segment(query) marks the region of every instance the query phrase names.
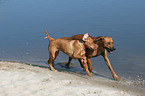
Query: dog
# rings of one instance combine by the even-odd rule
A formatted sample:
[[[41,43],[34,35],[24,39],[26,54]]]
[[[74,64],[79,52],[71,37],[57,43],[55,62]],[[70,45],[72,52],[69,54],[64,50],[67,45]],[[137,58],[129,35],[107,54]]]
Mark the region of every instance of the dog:
[[[61,51],[66,54],[71,58],[74,59],[78,59],[80,60],[82,65],[85,69],[86,73],[90,76],[92,76],[92,74],[90,72],[86,63],[87,63],[86,56],[85,57],[86,52],[85,49],[86,47],[94,50],[98,48],[98,44],[97,46],[94,42],[94,39],[90,38],[88,34],[89,33],[84,34],[82,38],[83,39],[77,40],[70,40],[58,38],[59,39],[53,39],[53,38],[49,36],[48,32],[46,30],[47,37],[44,37],[44,39],[47,38],[49,39],[49,44],[48,48],[49,52],[49,58],[48,63],[50,67],[50,68],[52,71],[56,71],[54,67],[54,61],[57,56],[58,56],[59,52],[60,51]]]
[[[115,48],[114,47],[113,41],[111,37],[107,37],[107,36],[105,37],[101,36],[99,37],[92,37],[90,38],[94,39],[94,43],[99,46],[98,47],[98,48],[94,50],[90,49],[91,48],[86,48],[86,51],[87,63],[89,67],[89,70],[92,71],[93,69],[91,62],[91,58],[94,57],[98,57],[96,56],[102,55],[104,59],[106,64],[110,70],[114,79],[117,81],[119,80],[119,78],[114,71],[112,67],[109,59],[107,55],[107,52],[111,54],[113,54],[111,53],[117,49]],[[61,39],[76,40],[82,40],[80,39],[84,36],[79,34],[77,35],[75,35],[71,37],[65,37]],[[69,67],[70,61],[71,63],[72,58],[69,57],[68,64],[67,62],[66,67]],[[80,59],[78,59],[82,67],[83,67],[80,61]]]

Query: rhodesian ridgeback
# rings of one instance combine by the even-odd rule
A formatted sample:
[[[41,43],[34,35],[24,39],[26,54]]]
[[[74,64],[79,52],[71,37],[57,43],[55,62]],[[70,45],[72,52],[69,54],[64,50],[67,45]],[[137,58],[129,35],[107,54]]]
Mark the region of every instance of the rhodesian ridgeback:
[[[93,68],[91,63],[91,59],[92,57],[96,57],[100,55],[102,55],[104,59],[106,64],[110,70],[114,79],[117,81],[119,80],[119,78],[114,71],[112,67],[109,59],[107,55],[107,52],[111,54],[112,52],[116,50],[116,48],[114,48],[114,46],[113,41],[111,37],[105,37],[102,36],[98,37],[92,37],[90,38],[95,39],[94,42],[97,46],[98,44],[98,48],[95,50],[89,49],[91,48],[86,48],[86,51],[87,63],[89,67],[90,72]],[[82,35],[75,35],[71,37],[65,37],[62,39],[75,40],[79,40],[84,36]],[[68,63],[67,62],[66,67],[69,67],[70,61],[71,63],[72,58],[69,58]],[[79,59],[78,59],[82,67],[83,67]]]
[[[86,56],[85,57],[86,52],[85,49],[86,47],[94,50],[98,48],[98,44],[97,46],[94,42],[94,39],[90,37],[89,37],[88,33],[84,34],[80,40],[68,40],[59,38],[57,39],[53,39],[53,38],[49,36],[48,32],[46,30],[47,37],[43,37],[46,38],[50,39],[49,40],[49,44],[48,48],[49,52],[49,58],[48,63],[50,67],[50,68],[52,71],[56,71],[54,67],[54,61],[57,56],[58,56],[59,52],[60,51],[61,51],[66,54],[71,58],[75,59],[79,59],[82,65],[85,69],[85,70],[89,76],[93,76],[92,75],[90,72],[86,63],[87,63]]]

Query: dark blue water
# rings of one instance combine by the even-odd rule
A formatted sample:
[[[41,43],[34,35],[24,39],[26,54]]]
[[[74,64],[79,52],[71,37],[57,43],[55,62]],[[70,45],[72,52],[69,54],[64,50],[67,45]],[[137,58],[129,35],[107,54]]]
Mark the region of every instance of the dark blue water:
[[[47,48],[48,44],[48,40],[44,40],[43,37],[47,35],[44,34],[46,29],[53,38],[58,38],[70,36],[77,34],[83,34],[87,32],[92,36],[96,37],[97,36],[109,36],[113,38],[115,44],[113,45],[118,49],[112,54],[107,54],[115,71],[118,76],[126,80],[133,81],[135,85],[144,86],[145,82],[145,36],[145,0],[0,0],[0,60],[20,61],[25,62],[35,62],[39,63],[46,62],[48,58],[48,53]],[[111,77],[111,74],[101,56],[92,59],[93,66],[95,71],[99,74],[104,76]],[[65,54],[61,53],[60,54],[55,61],[67,61],[68,57]],[[78,60],[73,60],[72,62],[79,65]]]

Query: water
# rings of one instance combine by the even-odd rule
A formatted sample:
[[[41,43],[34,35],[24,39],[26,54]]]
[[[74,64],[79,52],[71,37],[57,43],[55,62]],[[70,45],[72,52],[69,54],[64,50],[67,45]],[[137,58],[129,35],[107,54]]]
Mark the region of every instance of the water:
[[[77,1],[71,0],[0,0],[0,60],[5,60],[27,62],[33,62],[41,64],[45,64],[48,58],[48,53],[47,48],[48,44],[48,40],[44,40],[43,37],[47,35],[45,35],[45,30],[49,30],[48,31],[52,38],[57,38],[71,36],[75,34],[83,34],[87,32],[92,36],[109,36],[113,38],[115,44],[113,45],[118,49],[112,54],[107,54],[115,71],[118,76],[122,78],[120,79],[128,82],[132,81],[135,86],[145,87],[144,83],[145,77],[145,43],[144,45],[145,37],[145,5],[145,0],[75,0]],[[92,61],[94,69],[98,74],[108,77],[111,77],[111,73],[104,62],[103,58],[100,56],[96,58],[92,58]],[[55,61],[67,61],[68,57],[65,54],[61,53],[60,54]],[[79,65],[78,60],[73,60],[72,62]]]

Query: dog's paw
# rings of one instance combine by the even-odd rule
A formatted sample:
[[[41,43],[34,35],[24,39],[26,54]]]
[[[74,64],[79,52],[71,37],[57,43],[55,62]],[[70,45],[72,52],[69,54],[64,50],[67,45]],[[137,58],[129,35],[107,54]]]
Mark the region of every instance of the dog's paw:
[[[70,67],[66,65],[65,68],[70,69]]]
[[[54,72],[58,72],[56,69]]]
[[[54,69],[50,69],[53,70],[51,71],[58,72],[58,71]]]
[[[87,71],[86,71],[89,76],[92,77],[92,75],[88,69]]]
[[[53,70],[55,72],[59,72],[57,70]]]
[[[112,76],[114,77],[114,80],[119,81],[119,77],[116,75]]]

